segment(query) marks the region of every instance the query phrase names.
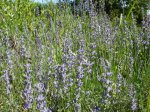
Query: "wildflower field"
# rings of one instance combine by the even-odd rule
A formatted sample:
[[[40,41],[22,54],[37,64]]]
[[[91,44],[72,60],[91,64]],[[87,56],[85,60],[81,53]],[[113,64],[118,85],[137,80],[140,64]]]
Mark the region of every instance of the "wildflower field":
[[[72,13],[70,5],[64,3],[57,5],[52,3],[46,4],[47,8],[39,9],[35,3],[29,2],[23,0],[19,2],[12,2],[4,0],[0,4],[0,112],[150,112],[150,18],[144,16],[143,18],[142,25],[137,25],[136,19],[134,19],[134,15],[132,15],[129,21],[124,15],[119,18],[110,19],[108,15],[102,9],[98,14],[95,10],[95,6],[90,1],[90,8],[88,10],[75,10],[79,13]]]

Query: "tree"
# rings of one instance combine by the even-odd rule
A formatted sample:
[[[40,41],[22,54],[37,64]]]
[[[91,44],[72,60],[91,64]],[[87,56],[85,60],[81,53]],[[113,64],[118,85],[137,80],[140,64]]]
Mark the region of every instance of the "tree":
[[[133,13],[138,22],[142,21],[142,10],[143,8],[145,14],[147,9],[148,9],[148,5],[147,5],[149,1],[150,0],[92,0],[93,4],[95,4],[96,8],[96,9],[98,12],[98,14],[100,10],[104,10],[109,16],[111,19],[115,17],[120,17],[120,15],[121,13],[129,19],[131,17],[131,13]],[[79,4],[84,2],[88,0],[76,0],[74,1],[76,6]]]

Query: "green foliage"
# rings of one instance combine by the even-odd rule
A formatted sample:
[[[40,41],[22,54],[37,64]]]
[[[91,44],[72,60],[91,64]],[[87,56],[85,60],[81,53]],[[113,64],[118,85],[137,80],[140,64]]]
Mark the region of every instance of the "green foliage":
[[[36,4],[28,1],[28,0],[21,1],[19,0],[15,0],[15,2],[10,1],[8,2],[4,2],[6,1],[1,2],[1,8],[0,10],[2,11],[0,11],[2,15],[2,20],[1,25],[0,25],[3,30],[3,28],[7,28],[7,27],[11,29],[8,29],[12,31],[17,28],[14,28],[14,25],[15,27],[17,22],[17,26],[19,29],[22,29],[24,22],[27,22],[29,26],[31,23],[31,18],[35,17],[34,16],[33,8],[37,5]]]
[[[2,22],[0,24],[0,98],[0,111],[5,112],[9,111],[14,112],[20,111],[24,112],[28,111],[23,106],[26,101],[23,95],[23,91],[27,82],[26,74],[30,76],[31,85],[34,89],[34,98],[33,105],[29,112],[36,112],[38,111],[36,98],[38,93],[36,90],[34,85],[39,82],[44,83],[45,89],[47,90],[40,94],[43,94],[48,107],[53,111],[68,112],[72,112],[76,110],[76,104],[81,103],[81,110],[84,112],[94,111],[94,108],[98,109],[99,106],[102,112],[116,111],[125,112],[130,112],[135,110],[130,109],[134,102],[137,107],[135,111],[144,112],[148,112],[150,109],[150,74],[150,48],[148,35],[149,31],[149,26],[141,27],[137,27],[135,19],[128,20],[120,16],[123,10],[119,11],[120,7],[118,7],[118,0],[107,0],[108,4],[104,3],[108,8],[104,7],[108,14],[110,9],[110,17],[104,13],[92,16],[84,14],[80,17],[71,13],[71,7],[67,4],[62,2],[61,7],[51,3],[45,4],[39,4],[26,0],[17,0],[14,2],[3,0],[0,4],[0,18]],[[130,19],[132,12],[136,11],[135,8],[141,2],[137,1],[131,1],[129,9],[124,9],[124,14],[128,15],[128,19]],[[9,70],[11,87],[11,94],[6,94],[7,81],[4,78],[4,73]],[[40,6],[40,14],[36,15],[35,9]],[[29,71],[27,73],[27,67],[30,67]],[[77,78],[83,74],[83,78]],[[54,85],[58,83],[58,88]],[[69,85],[67,90],[65,85]],[[116,19],[110,20],[111,17]],[[38,75],[42,76],[38,79]],[[84,83],[80,85],[80,81]],[[13,66],[10,67],[11,63]]]
[[[96,7],[99,12],[99,8],[104,8],[104,9],[111,19],[115,18],[116,17],[120,17],[121,13],[125,16],[127,16],[128,20],[131,19],[131,13],[133,13],[139,24],[142,20],[144,15],[145,15],[148,8],[148,4],[149,0],[92,0],[93,3],[96,4]],[[76,0],[75,1],[78,5],[80,2],[84,2],[81,0]],[[124,6],[123,7],[123,2],[121,1],[125,1],[126,5]],[[103,5],[105,6],[100,6]]]

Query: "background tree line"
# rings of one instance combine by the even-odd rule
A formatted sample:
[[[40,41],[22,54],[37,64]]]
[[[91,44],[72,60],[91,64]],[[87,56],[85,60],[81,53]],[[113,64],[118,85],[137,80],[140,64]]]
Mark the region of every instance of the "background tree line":
[[[91,6],[91,4],[93,4],[95,9],[94,9],[97,13],[98,14],[102,12],[106,12],[109,16],[111,20],[112,20],[117,17],[120,17],[121,14],[126,17],[126,19],[130,20],[132,18],[132,14],[133,14],[135,19],[136,19],[139,24],[141,23],[144,15],[146,15],[146,12],[149,8],[150,10],[150,4],[149,0],[76,0],[72,1],[68,0],[59,0],[57,4],[55,5],[59,6],[63,10],[65,10],[66,6],[71,6],[72,13],[76,15],[82,15],[85,11],[88,15],[88,11],[90,10]],[[38,6],[40,10],[44,8],[44,9],[48,8],[49,4],[49,3],[47,4],[37,4],[37,8]],[[39,12],[40,14],[40,11]]]
[[[130,20],[132,16],[132,12],[137,22],[137,23],[141,23],[143,18],[143,15],[146,15],[146,11],[147,11],[149,7],[150,10],[150,5],[149,0],[76,0],[72,1],[68,0],[59,0],[59,2],[54,6],[61,8],[62,11],[69,7],[71,8],[73,14],[77,15],[81,15],[86,12],[87,15],[90,10],[91,6],[91,4],[93,4],[95,9],[94,9],[97,13],[98,14],[102,12],[106,12],[109,16],[111,20],[112,20],[117,17],[120,17],[121,14],[123,14],[123,16],[126,16],[126,19]],[[10,23],[14,22],[15,24],[17,20],[18,26],[21,26],[22,24],[21,19],[24,19],[24,17],[28,17],[26,21],[28,21],[29,24],[30,18],[30,17],[35,16],[39,16],[40,14],[42,18],[44,18],[41,14],[46,15],[47,19],[48,18],[51,16],[53,20],[56,10],[55,12],[53,7],[54,7],[50,2],[45,4],[36,3],[31,1],[32,0],[23,0],[25,1],[17,0],[13,1],[7,0],[8,1],[2,0],[0,4],[1,13],[0,18],[1,22],[1,26],[4,27],[7,25],[2,23]],[[2,20],[7,17],[7,22]],[[20,22],[18,21],[19,19],[20,21]]]
[[[74,6],[77,6],[88,1],[91,1],[95,6],[97,13],[98,13],[103,10],[104,11],[108,14],[111,19],[115,18],[116,17],[120,17],[121,13],[122,14],[128,18],[126,19],[130,19],[132,16],[132,12],[137,21],[137,23],[141,23],[143,16],[146,15],[146,12],[150,6],[149,0],[75,0],[75,1],[70,4],[74,4]]]

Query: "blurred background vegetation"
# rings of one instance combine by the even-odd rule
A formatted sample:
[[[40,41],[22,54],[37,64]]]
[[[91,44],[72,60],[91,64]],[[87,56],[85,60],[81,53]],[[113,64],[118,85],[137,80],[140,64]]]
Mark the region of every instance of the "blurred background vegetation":
[[[81,17],[82,13],[84,13],[88,14],[88,7],[91,8],[91,3],[93,3],[94,4],[96,9],[95,10],[97,13],[98,14],[102,12],[103,12],[107,13],[110,20],[113,20],[118,17],[119,19],[122,13],[123,17],[126,17],[126,20],[130,21],[132,17],[133,14],[134,16],[134,17],[137,21],[138,25],[141,25],[142,21],[143,18],[150,6],[149,0],[77,0],[73,1],[67,0],[59,0],[59,1],[56,5],[56,6],[60,6],[64,11],[67,6],[71,6],[72,14],[76,15],[80,15]],[[2,21],[0,24],[0,25],[2,28],[6,28],[8,26],[13,26],[12,24],[17,22],[19,27],[20,25],[22,29],[23,21],[27,23],[28,23],[28,27],[32,28],[31,22],[35,20],[30,19],[32,18],[41,15],[40,18],[44,19],[48,18],[48,16],[51,16],[53,19],[56,12],[57,13],[56,9],[54,12],[54,5],[50,5],[53,3],[51,2],[41,4],[43,3],[40,3],[34,2],[30,0],[2,0],[0,3],[0,21]],[[24,20],[25,16],[28,19]],[[44,15],[45,15],[47,16],[43,16]],[[6,18],[8,19],[3,19]]]
[[[120,17],[121,13],[129,19],[132,17],[131,14],[132,13],[133,13],[135,18],[136,18],[137,22],[137,23],[141,23],[143,17],[146,12],[149,8],[150,7],[150,3],[149,0],[91,0],[95,5],[97,9],[96,9],[98,13],[102,10],[103,10],[108,14],[111,19],[118,17]],[[82,1],[83,3],[87,1],[88,0],[76,0],[74,1],[76,5],[79,5]]]

